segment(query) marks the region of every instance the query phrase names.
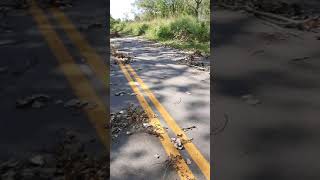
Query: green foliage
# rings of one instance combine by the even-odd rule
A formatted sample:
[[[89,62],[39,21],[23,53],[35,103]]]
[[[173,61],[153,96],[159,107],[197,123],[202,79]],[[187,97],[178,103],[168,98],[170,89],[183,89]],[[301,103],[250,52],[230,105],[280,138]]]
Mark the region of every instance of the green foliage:
[[[190,40],[196,40],[204,42],[209,40],[209,24],[204,23],[206,22],[201,22],[196,19],[196,18],[189,16],[185,16],[176,19],[170,23],[170,28],[172,32],[173,30],[176,39],[187,41]]]
[[[148,20],[152,19],[161,17],[160,18],[176,16],[185,15],[191,15],[201,19],[208,19],[210,18],[209,13],[210,15],[210,0],[136,0],[135,5],[144,12],[140,15],[142,19],[147,20]]]
[[[125,25],[125,23],[120,21],[119,19],[117,20],[110,16],[110,24],[111,32],[118,32],[122,31]]]
[[[123,34],[135,36],[143,36],[149,39],[159,41],[178,48],[185,49],[196,49],[205,52],[209,51],[209,45],[210,37],[209,39],[210,28],[209,23],[197,20],[194,16],[182,16],[180,17],[163,19],[165,18],[158,18],[151,21],[125,22],[119,24],[124,24],[124,28],[120,32]]]
[[[146,23],[142,22],[128,22],[126,23],[122,23],[123,25],[123,29],[120,31],[124,34],[137,36],[144,35],[148,29],[149,27],[150,26]]]
[[[123,21],[111,19],[110,21],[111,25],[111,30],[119,32],[123,34],[135,36],[143,36],[149,39],[162,42],[167,45],[183,49],[192,49],[199,50],[206,53],[209,51],[210,31],[210,0],[136,0],[135,5],[140,11],[140,13],[135,15],[135,21]]]

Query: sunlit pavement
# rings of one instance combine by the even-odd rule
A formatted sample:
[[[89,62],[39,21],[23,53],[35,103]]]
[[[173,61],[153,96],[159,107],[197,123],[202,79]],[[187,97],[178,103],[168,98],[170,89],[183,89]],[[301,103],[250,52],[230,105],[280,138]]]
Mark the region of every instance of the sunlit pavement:
[[[146,98],[149,105],[155,112],[158,116],[163,127],[168,127],[170,137],[174,137],[177,132],[171,131],[174,125],[170,126],[174,121],[180,128],[183,128],[195,126],[196,128],[186,132],[187,137],[193,139],[192,143],[204,158],[204,161],[199,161],[200,167],[192,159],[196,157],[194,150],[182,150],[180,152],[184,159],[189,159],[193,162],[189,166],[192,172],[197,179],[206,179],[203,170],[207,167],[210,169],[210,165],[206,166],[205,164],[210,161],[210,130],[208,125],[210,120],[210,115],[209,111],[210,105],[210,86],[209,73],[193,69],[184,65],[178,65],[174,60],[174,58],[184,57],[177,51],[169,48],[159,47],[154,43],[138,38],[117,38],[111,40],[111,44],[116,46],[119,52],[129,53],[133,58],[133,62],[128,65],[124,65],[139,89],[142,96]],[[111,179],[148,179],[151,175],[153,179],[162,179],[165,173],[168,179],[175,179],[174,172],[166,170],[164,162],[168,155],[165,151],[158,138],[144,133],[139,133],[128,136],[124,135],[112,142],[111,149]],[[120,96],[116,96],[117,93],[125,90],[130,92],[130,86],[119,66],[113,64],[115,60],[113,57],[111,70],[111,109],[113,112],[118,111],[124,108],[131,102],[139,105],[138,100],[133,96],[128,95]],[[171,116],[172,121],[168,121],[163,109]],[[154,154],[159,154],[161,158],[156,158]]]

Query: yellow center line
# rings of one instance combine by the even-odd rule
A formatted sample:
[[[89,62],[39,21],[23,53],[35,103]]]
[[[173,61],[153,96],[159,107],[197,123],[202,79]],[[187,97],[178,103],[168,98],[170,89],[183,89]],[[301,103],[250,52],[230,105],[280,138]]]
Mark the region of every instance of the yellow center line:
[[[107,64],[103,62],[103,60],[89,44],[87,41],[77,29],[73,24],[71,20],[61,11],[56,8],[50,8],[50,10],[53,16],[61,26],[75,46],[79,49],[79,51],[91,68],[93,72],[99,76],[103,81],[103,83],[108,83],[103,87],[107,90],[104,91],[108,93],[107,88],[109,85],[109,79],[107,75],[107,72],[109,72]]]
[[[189,139],[185,133],[179,126],[176,122],[154,95],[149,88],[142,80],[137,74],[132,67],[128,64],[126,66],[144,91],[145,91],[147,95],[156,108],[160,113],[168,125],[176,135],[182,135],[183,139],[187,140]],[[207,179],[210,179],[210,165],[209,163],[193,143],[187,143],[184,145],[185,147],[191,157],[195,162],[198,166],[204,175]]]
[[[53,29],[53,28],[46,17],[44,13],[38,6],[35,1],[31,1],[30,12],[36,22],[39,29],[59,63],[59,67],[65,75],[72,88],[75,93],[79,98],[89,100],[94,102],[98,105],[94,108],[89,109],[87,108],[84,109],[89,119],[95,128],[101,141],[106,148],[107,151],[109,151],[109,138],[107,129],[105,128],[106,122],[106,106],[96,94],[92,88],[89,82],[83,73],[79,68],[59,37],[57,33]]]
[[[182,157],[180,153],[173,145],[170,140],[170,138],[166,132],[162,127],[160,122],[159,119],[155,118],[154,116],[155,114],[142,94],[136,85],[131,77],[123,64],[118,60],[117,61],[118,63],[129,84],[136,95],[137,98],[140,104],[147,114],[150,120],[150,124],[158,129],[158,131],[163,136],[159,138],[167,154],[170,156],[171,154],[175,156],[180,156]],[[195,178],[185,161],[182,159],[177,162],[178,167],[177,171],[180,178],[184,180],[188,180],[195,179]]]

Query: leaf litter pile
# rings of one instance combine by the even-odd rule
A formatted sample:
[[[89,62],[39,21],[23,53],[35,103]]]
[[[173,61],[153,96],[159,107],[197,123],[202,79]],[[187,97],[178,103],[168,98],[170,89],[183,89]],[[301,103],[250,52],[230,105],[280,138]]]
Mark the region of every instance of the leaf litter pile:
[[[208,56],[204,55],[199,51],[196,51],[191,54],[187,55],[185,58],[178,60],[177,61],[178,64],[183,64],[196,69],[203,71],[210,71],[210,61]]]
[[[7,180],[23,179],[24,180],[35,180],[33,179],[42,180],[50,179],[57,180],[104,180],[109,179],[109,159],[107,155],[97,155],[90,150],[90,143],[96,142],[93,140],[85,141],[74,131],[68,130],[64,130],[62,134],[63,140],[59,142],[51,148],[42,150],[29,158],[30,159],[20,160],[11,159],[0,164],[0,179]]]
[[[127,108],[118,112],[112,113],[111,114],[111,129],[112,139],[116,139],[120,134],[123,134],[130,135],[134,133],[142,132],[159,137],[163,136],[159,133],[157,128],[153,126],[149,123],[149,117],[141,107],[135,106],[131,103]]]
[[[158,128],[153,126],[149,123],[149,119],[147,115],[143,109],[138,106],[133,106],[135,105],[131,104],[125,109],[115,113],[111,113],[111,119],[112,139],[116,139],[121,134],[130,135],[134,133],[142,132],[158,137],[162,138],[161,132],[159,134]],[[189,165],[191,164],[191,160],[189,159],[184,160],[182,156],[170,154],[164,162],[160,163],[165,169],[163,179],[165,179],[166,174],[168,170],[172,170],[179,171],[180,169],[179,165],[181,161],[185,161]],[[181,135],[176,136],[178,137],[171,138],[171,142],[177,150],[184,150],[184,144],[192,142],[193,139],[184,140]],[[192,126],[190,127],[184,128],[184,131],[188,131],[197,127]],[[154,156],[158,159],[160,156],[157,154]],[[192,179],[193,178],[186,178],[192,180]]]
[[[124,53],[117,50],[115,46],[111,46],[111,53],[113,57],[117,58],[117,60],[114,60],[114,64],[118,64],[118,61],[122,62],[124,64],[129,64],[133,62],[133,60],[131,56],[128,53]]]
[[[66,100],[59,99],[57,98],[55,99],[51,96],[47,94],[43,93],[36,93],[17,99],[16,102],[16,108],[21,109],[39,109],[54,105],[57,106],[61,106],[65,108],[77,110],[81,110],[85,108],[88,109],[93,109],[97,107],[96,103],[90,100],[87,100],[75,98],[70,98]]]
[[[183,157],[179,155],[176,155],[170,154],[166,160],[162,163],[160,163],[164,166],[165,170],[162,178],[163,180],[166,179],[167,172],[168,170],[172,170],[179,171],[180,169],[179,165],[181,161],[184,161]],[[190,165],[192,160],[188,159],[186,161],[188,165]],[[191,180],[195,180],[195,179],[190,177],[186,177],[186,179]]]

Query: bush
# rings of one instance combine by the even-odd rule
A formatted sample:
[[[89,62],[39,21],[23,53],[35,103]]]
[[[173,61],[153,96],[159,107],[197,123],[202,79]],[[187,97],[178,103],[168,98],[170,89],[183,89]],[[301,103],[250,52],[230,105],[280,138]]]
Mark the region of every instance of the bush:
[[[140,23],[142,24],[138,24],[137,31],[137,33],[136,34],[140,36],[140,35],[144,35],[149,27],[148,24],[144,23]]]
[[[203,42],[209,41],[209,25],[203,22],[199,22],[196,18],[189,16],[185,16],[180,18],[175,19],[170,23],[170,27],[174,34],[175,34],[175,38],[185,41],[193,40],[197,40]]]
[[[176,44],[175,46],[183,48],[192,49],[193,46],[197,49],[209,49],[210,33],[210,23],[208,22],[200,21],[196,18],[191,16],[182,16],[180,17],[164,19],[156,19],[149,21],[143,21],[121,22],[116,25],[117,29],[121,29],[121,33],[127,34],[128,35],[139,36],[143,35],[150,39],[164,42],[177,41],[169,44]]]

